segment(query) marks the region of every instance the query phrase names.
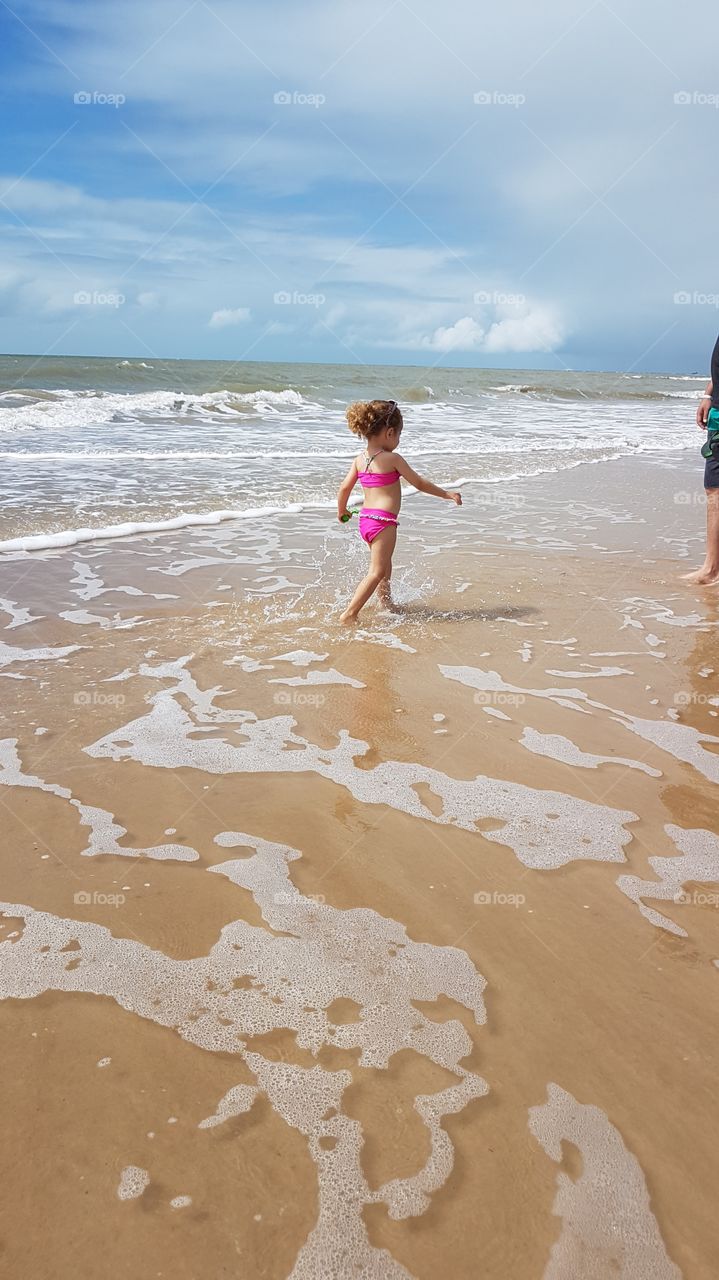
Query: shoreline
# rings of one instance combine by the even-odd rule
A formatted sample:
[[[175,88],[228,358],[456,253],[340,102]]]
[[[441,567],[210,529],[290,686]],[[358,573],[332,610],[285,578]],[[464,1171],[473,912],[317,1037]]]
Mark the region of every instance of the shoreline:
[[[282,517],[308,511],[333,511],[335,500],[311,500],[277,505],[263,505],[234,510],[211,510],[200,512],[186,512],[157,521],[126,521],[115,525],[36,533],[0,540],[0,556],[47,551],[88,543],[169,532],[196,527],[208,527],[227,522]],[[682,485],[681,489],[673,488],[674,506],[704,505],[704,492],[699,468],[677,465],[684,460],[676,455],[689,451],[689,445],[675,450],[649,450],[645,453],[613,454],[606,458],[581,459],[559,467],[544,468],[524,474],[489,476],[467,476],[446,480],[448,487],[476,486],[475,497],[481,502],[483,489],[500,490],[512,485],[519,491],[529,481],[545,482],[550,490],[554,479],[561,487],[561,477],[582,467],[610,468],[609,483],[600,476],[598,481],[611,491],[616,489],[617,469],[610,466],[616,462],[628,478],[639,466],[674,469],[676,482]],[[404,489],[403,502],[412,502],[419,496],[412,489]],[[631,480],[625,480],[624,488],[631,488]],[[687,500],[677,503],[677,493]],[[507,499],[507,508],[512,509],[512,498]]]

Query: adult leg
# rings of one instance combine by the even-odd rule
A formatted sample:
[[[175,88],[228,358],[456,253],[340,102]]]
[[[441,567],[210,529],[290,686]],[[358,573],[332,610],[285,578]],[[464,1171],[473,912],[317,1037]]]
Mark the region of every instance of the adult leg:
[[[711,585],[719,583],[719,488],[706,489],[707,511],[707,546],[705,562],[701,569],[682,576],[688,581],[700,585]]]
[[[375,536],[370,545],[370,564],[368,574],[359,585],[351,602],[339,619],[343,623],[355,621],[362,607],[383,582],[391,577],[392,558],[397,536],[397,527],[389,524]]]

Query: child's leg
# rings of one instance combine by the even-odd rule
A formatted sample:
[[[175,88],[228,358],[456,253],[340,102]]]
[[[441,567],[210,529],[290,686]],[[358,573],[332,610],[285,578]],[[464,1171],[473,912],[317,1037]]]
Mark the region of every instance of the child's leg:
[[[393,603],[391,593],[391,564],[390,569],[380,583],[378,589],[378,596],[382,605],[388,608],[392,608]]]
[[[378,588],[378,597],[383,607],[389,611],[396,613],[402,612],[401,606],[397,605],[392,597],[391,588],[391,563],[390,568]]]
[[[358,587],[349,606],[340,617],[341,622],[354,621],[365,603],[383,582],[387,579],[387,591],[389,591],[389,580],[391,576],[392,558],[397,536],[397,526],[389,525],[378,533],[370,545],[370,564],[368,574]]]

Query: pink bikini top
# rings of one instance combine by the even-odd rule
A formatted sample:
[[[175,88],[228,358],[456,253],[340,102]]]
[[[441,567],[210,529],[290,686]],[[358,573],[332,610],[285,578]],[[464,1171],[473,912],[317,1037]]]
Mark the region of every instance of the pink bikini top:
[[[373,473],[368,470],[358,472],[359,481],[366,487],[377,487],[384,486],[395,483],[400,480],[400,473],[396,469],[392,471],[384,473]],[[379,450],[373,455],[366,454],[368,467],[372,460],[386,450]]]

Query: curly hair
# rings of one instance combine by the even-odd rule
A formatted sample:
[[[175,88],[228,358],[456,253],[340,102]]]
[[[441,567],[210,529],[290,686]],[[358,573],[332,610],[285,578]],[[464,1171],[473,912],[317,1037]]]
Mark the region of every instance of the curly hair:
[[[397,430],[402,427],[402,416],[396,401],[388,400],[374,400],[370,402],[356,402],[347,408],[346,415],[349,428],[352,433],[365,439],[369,439],[385,428],[390,426]]]

